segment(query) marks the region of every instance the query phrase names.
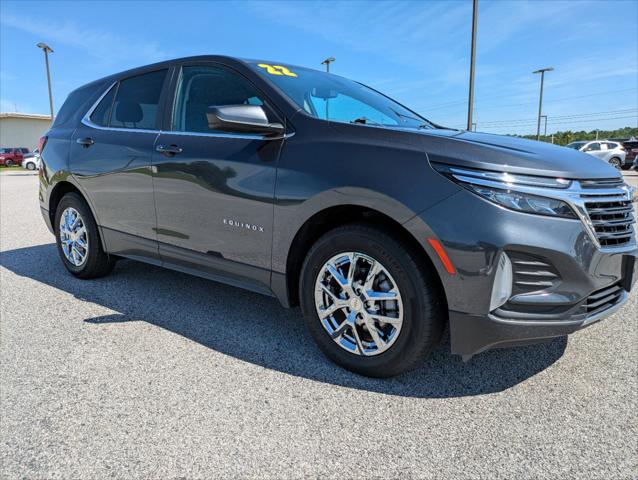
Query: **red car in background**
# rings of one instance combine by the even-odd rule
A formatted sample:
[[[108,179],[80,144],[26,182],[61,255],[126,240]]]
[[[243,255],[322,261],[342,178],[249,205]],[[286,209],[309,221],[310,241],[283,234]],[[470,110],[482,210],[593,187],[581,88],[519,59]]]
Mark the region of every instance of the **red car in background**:
[[[30,153],[28,148],[20,147],[18,148],[0,148],[0,165],[6,166],[21,165],[24,158],[24,155]]]
[[[625,160],[626,164],[633,165],[635,169],[636,165],[636,160],[638,157],[638,140],[629,140],[627,141],[623,141],[622,144],[626,152],[626,158]]]

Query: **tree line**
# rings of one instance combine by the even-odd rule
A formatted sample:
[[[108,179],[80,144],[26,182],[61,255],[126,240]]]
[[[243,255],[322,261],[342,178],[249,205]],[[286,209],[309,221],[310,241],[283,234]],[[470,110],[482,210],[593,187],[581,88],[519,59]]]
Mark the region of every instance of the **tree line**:
[[[632,137],[638,138],[638,128],[630,127],[626,127],[614,130],[609,130],[573,131],[569,130],[565,131],[559,131],[549,135],[540,137],[541,141],[551,142],[553,137],[553,143],[559,145],[566,145],[574,141],[585,141],[594,140],[597,138],[601,140],[614,138],[619,139],[628,139]],[[536,135],[515,135],[515,136],[528,139],[536,140]]]

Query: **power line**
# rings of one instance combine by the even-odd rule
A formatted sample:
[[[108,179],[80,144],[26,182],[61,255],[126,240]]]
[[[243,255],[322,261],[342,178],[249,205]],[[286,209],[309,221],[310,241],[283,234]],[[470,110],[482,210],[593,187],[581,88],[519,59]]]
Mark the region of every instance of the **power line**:
[[[597,112],[562,115],[549,115],[548,118],[554,124],[556,120],[575,119],[586,117],[593,117],[611,115],[623,114],[635,112],[638,112],[638,108],[632,108],[630,109],[626,109]],[[481,125],[504,124],[520,123],[520,122],[524,123],[535,122],[537,119],[527,118],[516,119],[485,121],[481,121]]]
[[[619,93],[638,90],[638,87],[633,87],[631,88],[593,93],[589,94],[565,97],[560,97],[555,100],[551,100],[552,104],[560,103],[566,100],[570,100],[590,97],[610,94],[613,93]],[[423,110],[429,111],[450,108],[457,105],[465,105],[466,101],[452,101],[425,107]],[[509,94],[480,98],[475,100],[476,103],[481,103],[495,98],[499,99],[521,95],[519,92],[515,94]],[[501,107],[508,106],[517,106],[535,104],[536,100],[532,101],[519,103],[499,104],[494,104]]]

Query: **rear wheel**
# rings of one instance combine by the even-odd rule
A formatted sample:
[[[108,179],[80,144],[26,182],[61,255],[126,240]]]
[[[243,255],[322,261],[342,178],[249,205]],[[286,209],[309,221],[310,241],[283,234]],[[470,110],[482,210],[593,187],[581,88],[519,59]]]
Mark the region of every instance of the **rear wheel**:
[[[68,193],[60,201],[56,209],[55,222],[56,241],[59,255],[68,271],[77,277],[85,279],[96,278],[110,273],[116,260],[104,252],[102,246],[97,225],[88,206],[82,197],[76,193]]]
[[[14,164],[15,163],[11,160],[9,159],[5,161],[5,166],[8,167],[12,167]]]
[[[350,225],[338,228],[326,234],[317,241],[308,254],[302,270],[300,297],[307,327],[323,352],[336,363],[345,368],[366,376],[383,377],[395,375],[418,366],[439,342],[445,321],[445,311],[436,279],[415,257],[408,249],[393,237],[374,227],[363,225]]]
[[[616,157],[614,157],[609,160],[609,164],[613,166],[617,169],[621,169],[622,164],[620,158]]]
[[[31,171],[35,170],[35,164],[32,162],[28,162],[26,165],[26,169]]]

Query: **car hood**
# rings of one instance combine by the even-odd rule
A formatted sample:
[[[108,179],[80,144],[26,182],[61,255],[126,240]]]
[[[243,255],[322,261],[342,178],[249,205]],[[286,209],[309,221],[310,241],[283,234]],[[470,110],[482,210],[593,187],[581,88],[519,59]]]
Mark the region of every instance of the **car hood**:
[[[418,133],[424,148],[431,161],[437,161],[467,167],[533,175],[580,179],[615,178],[620,176],[619,172],[612,166],[595,157],[576,150],[546,143],[501,135],[442,129],[423,130]]]

